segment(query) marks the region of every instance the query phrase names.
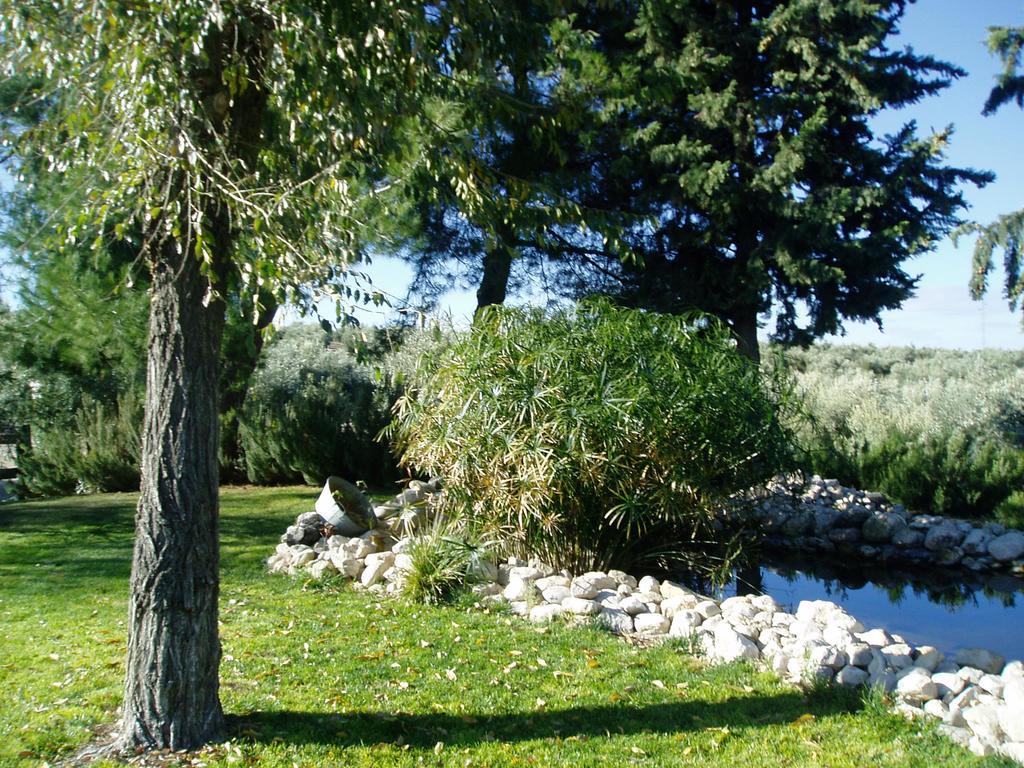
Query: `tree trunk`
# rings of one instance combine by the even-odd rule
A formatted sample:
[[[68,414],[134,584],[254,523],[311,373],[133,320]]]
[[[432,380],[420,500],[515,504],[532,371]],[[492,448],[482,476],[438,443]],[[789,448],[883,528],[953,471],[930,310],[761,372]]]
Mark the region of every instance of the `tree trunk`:
[[[512,249],[505,241],[499,241],[486,250],[483,259],[483,272],[480,285],[477,291],[477,315],[486,306],[503,303],[506,297],[513,256]]]
[[[163,258],[153,268],[141,482],[131,580],[127,666],[120,745],[128,749],[195,748],[220,734],[224,720],[218,694],[218,672],[221,652],[218,634],[219,543],[218,539],[218,360],[225,315],[223,302],[215,300],[203,306],[209,280],[201,274],[199,261],[185,247],[179,255],[173,242],[163,249]]]
[[[756,309],[750,308],[740,308],[732,313],[731,325],[738,342],[738,350],[756,363],[760,363],[760,353],[757,335],[758,326]]]

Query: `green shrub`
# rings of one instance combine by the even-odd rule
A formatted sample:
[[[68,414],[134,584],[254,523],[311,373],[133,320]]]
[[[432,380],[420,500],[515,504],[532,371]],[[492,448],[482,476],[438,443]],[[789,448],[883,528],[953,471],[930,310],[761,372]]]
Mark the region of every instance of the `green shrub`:
[[[788,350],[785,356],[805,405],[803,422],[795,426],[812,470],[866,490],[881,490],[915,510],[965,517],[996,517],[1004,521],[1014,516],[1014,504],[1008,499],[1024,482],[1024,354],[990,350],[976,352],[821,345],[805,350]]]
[[[32,448],[19,456],[19,484],[28,494],[42,496],[63,495],[73,492],[109,492],[137,490],[139,486],[143,408],[139,398],[127,393],[112,407],[88,401],[79,408],[71,425],[33,431]]]
[[[375,484],[389,483],[398,476],[397,462],[387,445],[376,438],[390,419],[390,410],[409,371],[414,368],[414,358],[436,343],[431,335],[397,330],[324,332],[318,325],[286,327],[267,347],[252,379],[238,424],[247,477],[256,484],[303,480],[315,484],[334,474]]]
[[[572,310],[550,314],[504,308],[492,310],[423,368],[413,392],[399,400],[391,430],[405,463],[419,473],[444,477],[443,511],[462,518],[516,554],[539,556],[553,565],[578,571],[592,567],[627,566],[647,558],[663,565],[689,541],[700,539],[715,507],[729,495],[761,482],[786,466],[788,440],[776,416],[776,393],[754,364],[738,354],[727,330],[710,319],[673,317],[616,308],[605,302],[587,302]]]
[[[406,552],[412,563],[402,579],[402,594],[415,601],[436,604],[450,602],[466,587],[472,576],[475,563],[487,558],[489,545],[472,542],[462,526],[442,520],[431,529],[413,538]]]

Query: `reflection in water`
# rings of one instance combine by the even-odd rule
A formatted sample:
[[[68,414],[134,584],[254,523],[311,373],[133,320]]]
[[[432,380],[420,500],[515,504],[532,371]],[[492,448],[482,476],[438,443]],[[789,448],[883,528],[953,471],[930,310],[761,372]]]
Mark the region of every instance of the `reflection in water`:
[[[770,594],[788,610],[794,610],[801,600],[825,599],[839,604],[870,628],[881,627],[917,645],[934,645],[948,654],[965,647],[985,647],[1013,659],[1024,659],[1024,579],[1008,574],[978,574],[956,569],[913,570],[880,563],[850,563],[771,551],[736,568],[731,581],[723,587],[716,587],[705,580],[685,575],[682,580],[697,591],[722,597],[738,594]]]

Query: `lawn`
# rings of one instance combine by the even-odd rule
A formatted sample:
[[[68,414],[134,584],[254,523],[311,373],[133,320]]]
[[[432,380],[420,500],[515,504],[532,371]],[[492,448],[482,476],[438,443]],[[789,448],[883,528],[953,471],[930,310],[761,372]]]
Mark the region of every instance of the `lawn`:
[[[707,668],[678,645],[639,649],[595,628],[534,627],[503,614],[484,614],[464,606],[435,608],[376,598],[339,582],[311,583],[266,574],[262,565],[287,523],[311,507],[317,491],[307,488],[228,488],[223,491],[221,628],[224,651],[221,694],[228,717],[227,741],[198,755],[171,758],[190,765],[332,766],[695,765],[706,766],[1011,766],[1007,760],[976,758],[930,731],[889,714],[879,699],[828,689],[807,694],[747,665]],[[67,757],[115,718],[121,694],[134,496],[105,495],[0,506],[0,691],[0,766],[38,766]]]

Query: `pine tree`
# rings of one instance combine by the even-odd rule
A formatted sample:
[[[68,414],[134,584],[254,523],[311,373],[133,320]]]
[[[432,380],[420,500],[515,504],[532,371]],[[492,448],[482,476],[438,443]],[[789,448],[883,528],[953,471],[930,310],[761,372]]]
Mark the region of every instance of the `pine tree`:
[[[887,45],[905,9],[903,0],[869,4],[854,0],[807,2],[803,0],[644,0],[614,6],[633,17],[632,29],[598,44],[607,63],[596,71],[604,84],[581,81],[580,86],[601,92],[593,101],[605,147],[597,188],[586,202],[594,208],[614,208],[632,217],[632,223],[586,257],[602,269],[592,270],[589,287],[618,294],[625,302],[671,312],[695,307],[728,320],[748,354],[757,356],[757,320],[774,311],[778,340],[801,343],[842,329],[843,320],[877,320],[881,311],[898,307],[913,291],[917,279],[905,270],[906,261],[928,250],[961,220],[963,183],[984,184],[991,175],[944,165],[943,152],[953,129],[918,138],[913,122],[890,136],[875,137],[869,121],[882,110],[902,107],[939,92],[964,73],[950,64]],[[570,252],[565,266],[578,270],[580,261]]]

